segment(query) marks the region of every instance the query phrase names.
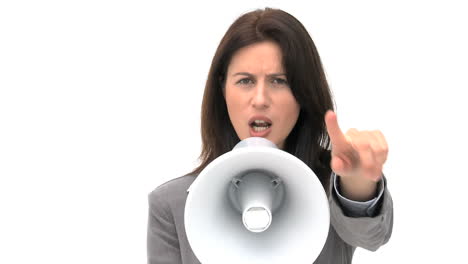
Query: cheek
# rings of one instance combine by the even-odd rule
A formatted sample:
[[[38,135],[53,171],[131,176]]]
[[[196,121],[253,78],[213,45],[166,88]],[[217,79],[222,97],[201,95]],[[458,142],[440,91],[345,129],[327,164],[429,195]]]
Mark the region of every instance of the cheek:
[[[293,96],[291,96],[293,95],[289,96],[287,101],[284,102],[282,109],[284,109],[284,110],[286,121],[290,122],[294,124],[295,124],[296,121],[298,117],[300,109],[300,107],[299,105]]]
[[[297,121],[299,112],[298,110],[294,110],[296,111],[291,112],[291,114],[288,119],[289,125],[289,131],[291,131],[295,125]]]
[[[239,103],[239,102],[236,97],[231,94],[227,93],[226,96],[226,103],[229,115],[231,118],[235,117],[238,113],[240,108]]]
[[[294,116],[293,121],[294,125],[296,123],[300,112],[300,108],[299,104],[296,103],[294,106],[293,115]]]
[[[242,124],[242,109],[243,109],[242,105],[241,98],[239,98],[238,94],[230,92],[229,89],[227,89],[225,98],[228,112],[230,120],[236,131],[237,133],[240,128],[239,126]]]
[[[285,131],[283,131],[287,134],[289,134],[291,130],[292,130],[296,123],[299,115],[300,109],[300,107],[297,102],[293,99],[292,98],[289,102],[285,103],[282,109],[284,109],[283,114],[283,122]]]
[[[226,85],[225,89],[224,87],[224,95],[226,103],[229,108],[231,108],[235,107],[236,103],[237,103],[239,98],[238,93],[235,92],[234,88],[229,85]]]

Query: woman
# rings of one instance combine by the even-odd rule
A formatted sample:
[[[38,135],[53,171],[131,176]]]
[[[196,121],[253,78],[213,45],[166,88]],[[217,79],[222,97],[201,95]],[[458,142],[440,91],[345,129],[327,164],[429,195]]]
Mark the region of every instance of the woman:
[[[264,137],[275,143],[278,147],[296,156],[309,166],[319,178],[329,197],[331,220],[331,226],[325,246],[315,263],[351,263],[355,248],[360,247],[375,251],[390,239],[393,222],[393,212],[392,201],[382,173],[382,168],[387,156],[388,148],[384,137],[380,131],[359,131],[353,128],[343,135],[333,111],[333,102],[318,53],[312,40],[303,25],[291,15],[283,11],[268,8],[247,13],[236,20],[227,31],[220,44],[213,59],[205,89],[202,107],[202,142],[201,165],[188,175],[175,179],[156,188],[149,196],[150,209],[148,233],[148,263],[199,263],[188,243],[184,227],[184,208],[187,195],[186,191],[197,175],[213,160],[232,149],[239,141],[252,136]]]

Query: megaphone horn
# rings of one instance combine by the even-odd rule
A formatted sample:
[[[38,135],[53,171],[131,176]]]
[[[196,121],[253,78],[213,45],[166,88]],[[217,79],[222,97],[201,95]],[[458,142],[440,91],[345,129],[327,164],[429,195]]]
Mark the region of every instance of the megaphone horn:
[[[213,160],[197,177],[190,187],[185,207],[185,229],[189,243],[196,257],[204,264],[213,264],[224,263],[229,264],[250,263],[261,264],[288,263],[294,256],[294,263],[313,263],[322,250],[327,238],[330,220],[327,196],[319,180],[310,168],[296,157],[277,148],[276,145],[266,139],[253,137],[241,141],[230,151]]]

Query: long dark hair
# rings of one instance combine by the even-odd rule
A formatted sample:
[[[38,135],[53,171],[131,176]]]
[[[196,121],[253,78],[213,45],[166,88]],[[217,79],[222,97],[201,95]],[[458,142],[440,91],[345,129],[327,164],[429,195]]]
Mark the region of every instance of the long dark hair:
[[[285,142],[284,150],[296,156],[309,166],[319,177],[324,187],[328,187],[330,171],[330,156],[329,152],[330,142],[326,129],[324,118],[326,111],[333,108],[333,101],[320,58],[313,41],[305,28],[296,18],[284,11],[276,9],[267,8],[253,11],[240,16],[230,27],[222,39],[213,59],[206,84],[202,103],[201,120],[202,150],[200,156],[201,164],[189,174],[198,174],[212,161],[221,155],[231,150],[240,141],[230,121],[225,100],[223,96],[223,88],[229,63],[234,53],[243,47],[263,41],[272,41],[279,45],[282,52],[282,60],[288,82],[295,98],[300,106],[300,113],[297,122]]]

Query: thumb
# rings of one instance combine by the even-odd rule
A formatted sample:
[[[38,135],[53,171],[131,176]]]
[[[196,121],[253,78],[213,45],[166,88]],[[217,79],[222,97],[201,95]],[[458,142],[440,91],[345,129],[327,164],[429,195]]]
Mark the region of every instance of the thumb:
[[[333,172],[338,175],[344,175],[346,170],[346,163],[344,160],[337,156],[333,156],[331,160],[331,161],[330,165]]]

